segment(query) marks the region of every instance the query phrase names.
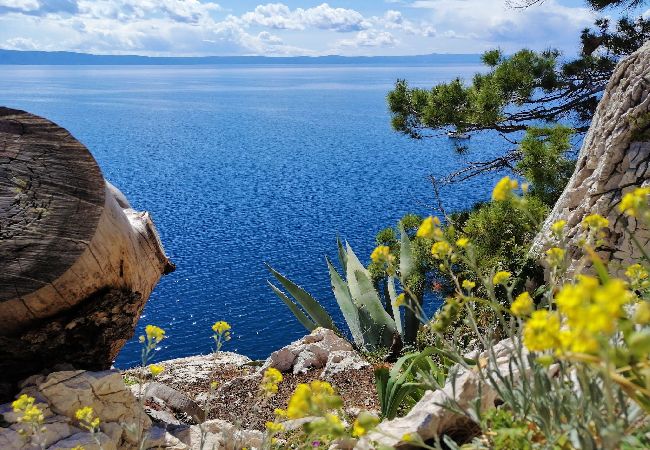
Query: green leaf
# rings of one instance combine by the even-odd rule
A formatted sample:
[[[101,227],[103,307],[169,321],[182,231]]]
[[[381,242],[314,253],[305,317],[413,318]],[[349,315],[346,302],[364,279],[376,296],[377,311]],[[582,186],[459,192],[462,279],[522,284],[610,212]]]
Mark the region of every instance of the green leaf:
[[[361,291],[355,276],[355,272],[359,271],[368,275],[366,268],[361,263],[349,244],[346,243],[347,249],[347,267],[346,276],[352,299],[359,307],[358,299],[361,297]]]
[[[339,332],[333,322],[332,318],[320,304],[320,303],[304,290],[275,270],[271,266],[267,264],[267,267],[271,273],[282,285],[288,292],[291,295],[295,298],[297,302],[313,320],[318,326],[330,329],[334,331]]]
[[[338,258],[340,263],[344,274],[347,273],[347,254],[343,244],[338,235],[337,234],[336,242],[337,240]]]
[[[318,327],[312,320],[308,318],[302,310],[292,301],[278,288],[270,282],[268,280],[267,282],[276,295],[284,302],[301,324],[310,332]]]
[[[378,335],[379,342],[384,346],[388,347],[391,345],[393,335],[396,331],[395,321],[391,318],[385,310],[366,272],[358,270],[354,272],[354,276],[358,284],[359,292],[359,296],[355,301],[369,316],[372,321],[371,327]]]
[[[400,224],[401,241],[400,252],[400,275],[403,285],[406,280],[413,272],[415,268],[415,259],[413,254],[411,242],[409,238],[402,225]]]
[[[329,269],[331,284],[335,297],[356,345],[360,347],[364,346],[358,309],[352,300],[348,286],[336,270],[327,256],[326,258],[327,264]]]
[[[404,340],[404,334],[402,321],[400,308],[395,304],[397,296],[396,291],[394,278],[390,275],[388,278],[388,290],[393,313],[393,316],[396,328],[403,340]]]

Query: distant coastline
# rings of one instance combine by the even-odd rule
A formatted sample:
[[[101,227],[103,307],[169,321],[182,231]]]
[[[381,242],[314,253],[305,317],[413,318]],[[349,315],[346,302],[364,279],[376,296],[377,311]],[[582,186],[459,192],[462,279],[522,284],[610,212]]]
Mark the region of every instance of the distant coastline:
[[[222,65],[245,64],[270,65],[403,65],[437,65],[460,64],[480,64],[482,55],[476,54],[436,54],[405,56],[398,56],[350,57],[333,55],[313,57],[307,56],[284,57],[248,56],[217,56],[195,57],[154,57],[134,55],[102,55],[68,52],[21,51],[0,49],[0,65]]]

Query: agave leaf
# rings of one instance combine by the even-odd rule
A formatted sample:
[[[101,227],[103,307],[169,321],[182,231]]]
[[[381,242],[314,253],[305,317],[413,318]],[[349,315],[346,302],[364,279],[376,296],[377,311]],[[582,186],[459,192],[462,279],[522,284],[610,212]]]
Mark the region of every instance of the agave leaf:
[[[367,313],[371,322],[369,327],[376,336],[379,345],[389,347],[392,342],[393,335],[396,331],[395,323],[385,310],[368,276],[363,272],[359,271],[355,271],[354,276],[357,282],[360,294],[356,301],[358,305],[363,311]]]
[[[412,249],[412,245],[410,240],[402,225],[400,224],[401,243],[400,248],[400,272],[401,278],[403,282],[412,274],[415,268],[415,260]]]
[[[282,285],[288,292],[313,320],[318,326],[330,329],[338,333],[339,333],[331,317],[318,301],[314,299],[311,295],[291,281],[275,270],[271,266],[267,264],[267,267],[272,274]]]
[[[355,272],[358,271],[368,275],[366,268],[361,263],[349,244],[346,243],[347,249],[347,265],[346,276],[352,299],[359,308],[361,306],[358,300],[361,296],[361,290],[356,278]]]
[[[337,240],[338,258],[340,263],[344,274],[347,273],[347,254],[344,246],[339,236],[337,234],[336,242]]]
[[[362,307],[358,307],[359,320],[363,343],[363,347],[367,350],[372,351],[386,345],[384,344],[383,339],[382,327],[376,324],[366,308]]]
[[[327,264],[329,269],[332,287],[335,297],[354,340],[357,346],[364,347],[363,335],[361,330],[361,326],[358,309],[353,302],[348,286],[336,270],[330,260],[326,257]]]
[[[388,290],[393,313],[394,320],[397,330],[402,338],[404,340],[404,333],[403,328],[400,308],[395,304],[397,296],[395,286],[395,281],[393,277],[389,275],[388,280]]]
[[[310,332],[318,326],[309,318],[308,318],[302,310],[278,288],[273,284],[268,281],[267,282],[276,295],[283,301],[302,325]]]

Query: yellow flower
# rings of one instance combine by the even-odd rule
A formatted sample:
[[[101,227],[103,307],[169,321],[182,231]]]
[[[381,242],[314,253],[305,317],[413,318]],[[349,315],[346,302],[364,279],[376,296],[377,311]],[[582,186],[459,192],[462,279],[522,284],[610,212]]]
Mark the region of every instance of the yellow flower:
[[[494,285],[498,285],[505,284],[510,278],[512,274],[510,272],[506,271],[499,271],[494,275],[493,279],[493,283]]]
[[[559,267],[563,265],[565,256],[565,250],[557,247],[553,247],[546,251],[547,258],[546,259],[551,267]]]
[[[352,434],[356,437],[360,437],[366,434],[371,430],[376,427],[379,422],[379,418],[376,416],[364,411],[359,414],[353,425],[353,430]]]
[[[25,410],[29,407],[33,405],[36,399],[25,394],[21,394],[19,398],[12,402],[12,408],[15,413],[26,411]]]
[[[533,300],[528,292],[524,292],[517,296],[517,298],[513,302],[511,306],[511,311],[515,316],[522,317],[530,315],[534,309],[534,304]]]
[[[559,236],[562,234],[567,223],[565,220],[559,220],[552,224],[551,229],[553,233]]]
[[[507,176],[501,179],[495,186],[492,195],[492,201],[504,201],[510,198],[512,195],[513,190],[517,189],[518,185],[517,181]]]
[[[335,394],[334,390],[330,384],[326,382],[316,380],[308,384],[298,384],[288,403],[287,412],[288,419],[297,419],[309,416],[323,416],[325,412],[339,408],[342,404],[341,398]]]
[[[469,243],[469,239],[465,237],[464,237],[462,238],[461,238],[456,241],[456,245],[461,248],[466,248]]]
[[[165,337],[165,331],[157,326],[151,325],[147,325],[145,328],[145,333],[148,341],[152,343],[158,343],[162,341]]]
[[[634,315],[634,322],[641,325],[646,325],[650,323],[650,303],[647,301],[642,301],[637,304]]]
[[[85,450],[84,446],[78,445],[74,447],[70,450]]]
[[[38,407],[34,405],[30,405],[24,410],[22,415],[19,420],[21,422],[35,424],[41,424],[44,420],[44,416],[42,410]]]
[[[557,348],[559,343],[560,323],[560,316],[555,312],[550,312],[546,310],[533,311],[529,320],[525,323],[523,331],[523,341],[526,347],[531,351],[543,351]]]
[[[462,283],[462,288],[468,290],[468,291],[473,289],[476,285],[476,283],[472,281],[468,280],[464,280]]]
[[[266,430],[271,434],[276,434],[284,431],[285,429],[284,425],[280,423],[268,421],[265,425],[266,426]]]
[[[436,217],[429,216],[428,218],[424,219],[417,231],[416,236],[424,238],[431,239],[439,235],[439,230],[440,220]]]
[[[648,209],[647,199],[650,194],[650,187],[643,187],[641,188],[637,188],[633,191],[624,195],[618,207],[620,212],[633,217],[639,217],[642,213]]]
[[[212,327],[213,331],[218,334],[223,334],[228,331],[231,330],[231,327],[227,322],[223,321],[218,321],[217,323],[216,321]]]
[[[626,277],[630,280],[630,284],[633,289],[638,290],[642,290],[646,289],[650,287],[650,283],[649,276],[647,269],[640,264],[633,264],[626,269],[625,273]]]
[[[213,391],[217,389],[219,383],[215,381],[212,381],[210,384],[211,391],[212,389]]]
[[[609,225],[609,220],[605,218],[598,214],[592,214],[584,218],[582,222],[582,226],[584,229],[597,230],[608,227]]]
[[[441,241],[433,244],[431,251],[432,255],[437,259],[443,259],[451,255],[452,249],[450,245],[445,241]]]
[[[152,376],[155,377],[161,374],[164,370],[164,366],[157,364],[153,364],[149,366],[149,370]]]
[[[376,247],[373,251],[371,255],[371,260],[374,262],[379,264],[384,263],[388,263],[392,260],[392,256],[390,252],[390,247],[383,245]]]
[[[281,372],[275,368],[272,367],[267,369],[264,373],[261,383],[260,388],[267,397],[271,397],[278,392],[278,385],[283,379]]]
[[[75,415],[76,419],[80,422],[80,425],[90,431],[93,431],[97,429],[100,423],[100,418],[95,417],[93,407],[87,406],[76,410]]]
[[[398,295],[395,300],[394,306],[399,307],[405,305],[406,301],[405,295],[406,294],[402,293]]]
[[[416,441],[416,439],[413,433],[407,433],[403,435],[401,439],[404,442],[412,442]]]

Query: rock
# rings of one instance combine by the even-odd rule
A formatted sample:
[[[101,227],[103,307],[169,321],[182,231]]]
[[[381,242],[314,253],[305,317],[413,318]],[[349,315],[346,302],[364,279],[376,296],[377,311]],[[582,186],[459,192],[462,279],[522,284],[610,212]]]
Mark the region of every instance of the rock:
[[[324,328],[317,328],[308,335],[279,350],[272,353],[261,368],[260,373],[272,366],[282,372],[291,371],[295,374],[304,373],[312,369],[320,369],[329,366],[328,373],[337,373],[347,365],[362,365],[362,359],[353,349],[350,343],[337,335],[331,330]]]
[[[332,351],[329,355],[326,365],[321,374],[321,378],[324,380],[329,380],[332,376],[348,370],[358,370],[369,366],[369,363],[362,358],[356,351]]]
[[[456,366],[450,372],[457,371],[457,377],[450,377],[444,388],[433,391],[427,391],[422,398],[411,410],[406,416],[383,422],[371,433],[359,441],[355,448],[360,450],[375,448],[373,442],[392,447],[397,447],[404,444],[400,438],[408,433],[417,433],[424,441],[458,430],[467,430],[468,438],[476,427],[467,417],[458,415],[443,406],[452,399],[460,409],[469,410],[476,400],[480,397],[480,409],[484,410],[494,407],[498,396],[497,391],[491,386],[481,381],[481,377],[476,369],[468,370]],[[496,361],[496,366],[490,368],[507,377],[511,376],[514,380],[521,374],[515,369],[511,370],[510,363],[513,347],[512,341],[505,340],[498,343],[493,349]],[[489,355],[485,352],[478,357],[479,364],[487,364]]]
[[[108,436],[101,432],[94,434],[94,435],[87,432],[80,432],[58,442],[46,448],[48,450],[72,450],[81,447],[85,450],[117,450],[118,448],[112,440]]]
[[[650,238],[650,230],[634,220],[620,215],[617,207],[623,195],[637,187],[650,185],[650,60],[650,41],[636,52],[621,61],[614,72],[599,104],[579,154],[575,171],[533,244],[532,253],[541,259],[544,249],[553,245],[551,225],[559,220],[567,220],[566,234],[569,239],[569,250],[570,272],[578,266],[581,253],[578,241],[583,233],[581,223],[585,216],[596,213],[609,219],[610,225],[600,256],[605,260],[614,262],[611,269],[622,271],[630,264],[643,258],[641,252],[632,242],[628,231],[633,232],[637,240],[647,249]]]
[[[142,386],[143,394],[146,399],[159,399],[163,404],[177,415],[186,416],[195,423],[202,423],[205,419],[205,412],[198,404],[184,394],[164,384],[157,382],[150,382]],[[132,391],[137,394],[137,389]]]
[[[54,449],[68,449],[80,445],[87,449],[97,448],[110,449],[131,449],[137,444],[137,436],[127,431],[124,425],[137,425],[146,431],[152,423],[122,380],[121,374],[117,371],[90,372],[78,370],[74,371],[55,372],[48,375],[31,377],[20,384],[23,388],[20,394],[26,394],[35,398],[35,403],[43,412],[45,418],[44,431],[39,437],[44,447]],[[0,427],[0,449],[22,449],[24,442],[17,432],[23,427],[9,403],[0,405],[0,412],[10,427],[6,428]],[[100,440],[100,446],[96,443],[91,435],[78,427],[75,412],[86,405],[92,407],[96,416],[100,419],[100,432],[96,435]]]
[[[24,377],[66,362],[77,368],[97,370],[108,369],[122,347],[132,335],[142,308],[160,277],[175,268],[166,257],[150,215],[132,210],[120,192],[105,180],[96,162],[88,150],[64,129],[43,118],[21,111],[0,107],[0,261],[0,383],[13,383]]]
[[[171,434],[192,450],[201,450],[202,433],[204,433],[204,443],[203,448],[213,448],[221,450],[238,450],[244,447],[249,448],[262,448],[264,439],[264,435],[261,431],[240,429],[236,426],[228,422],[221,420],[209,420],[200,425],[194,425],[190,427],[171,431]]]
[[[164,428],[156,427],[152,427],[148,434],[143,448],[148,449],[180,450],[186,450],[190,448],[187,445],[183,443]]]

